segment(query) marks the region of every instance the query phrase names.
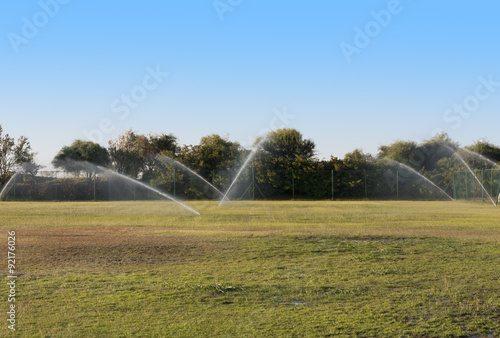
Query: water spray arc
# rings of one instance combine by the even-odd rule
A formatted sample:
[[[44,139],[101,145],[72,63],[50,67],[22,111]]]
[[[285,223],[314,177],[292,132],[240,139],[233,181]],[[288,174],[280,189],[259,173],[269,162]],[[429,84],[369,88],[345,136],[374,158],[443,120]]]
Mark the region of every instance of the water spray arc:
[[[384,158],[384,160],[388,161],[400,167],[413,173],[417,175],[431,185],[436,188],[443,194],[453,201],[454,199],[447,193],[433,182],[429,179],[423,175],[407,165],[397,161],[388,158]]]
[[[486,193],[486,194],[493,205],[496,206],[496,204],[493,199],[472,169],[470,167],[460,154],[457,152],[461,149],[455,149],[448,146],[444,145],[444,147],[448,149],[452,155],[453,156],[459,160],[471,174],[477,182],[481,188],[484,193]],[[473,153],[478,155],[484,159],[487,159],[481,155],[478,154],[465,149],[462,149],[470,153],[470,154],[474,154]]]
[[[500,165],[492,160],[478,153],[465,148],[461,148],[460,150],[465,152],[468,154],[486,162],[495,167],[500,168]]]
[[[486,194],[493,205],[496,206],[496,203],[486,189],[477,176],[470,167],[460,155],[455,151],[453,155],[454,156],[459,159],[466,168],[472,175],[482,189]]]
[[[217,193],[223,198],[224,194],[212,184],[200,175],[185,165],[177,161],[170,157],[160,154],[156,155],[156,156],[161,162],[166,164],[171,163],[178,166],[194,175],[196,177],[209,186]]]
[[[241,167],[224,195],[218,206],[221,206],[227,199],[227,197],[236,182],[241,174],[248,164],[255,156],[257,152],[260,147],[264,142],[267,138],[263,138],[260,142],[253,147],[250,153]]]
[[[0,200],[4,198],[12,188],[16,182],[17,177],[19,174],[20,173],[16,172],[14,174],[5,185],[1,192],[0,193]]]
[[[98,166],[95,167],[98,168],[98,169],[111,174],[119,177],[133,183],[141,186],[156,193],[161,196],[166,198],[174,202],[184,208],[198,215],[200,215],[200,213],[195,210],[187,205],[179,201],[173,197],[168,194],[150,186],[144,183],[127,176],[105,168]]]

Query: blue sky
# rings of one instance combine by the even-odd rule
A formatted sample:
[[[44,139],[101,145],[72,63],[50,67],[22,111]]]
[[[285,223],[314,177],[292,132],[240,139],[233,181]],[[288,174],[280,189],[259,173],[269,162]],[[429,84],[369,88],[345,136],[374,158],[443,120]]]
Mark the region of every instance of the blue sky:
[[[0,14],[1,124],[6,132],[16,137],[24,135],[30,139],[40,163],[47,165],[60,148],[78,138],[99,141],[104,145],[123,131],[132,128],[141,133],[174,133],[182,144],[197,144],[202,136],[217,133],[244,144],[271,127],[295,127],[317,144],[318,158],[340,157],[356,148],[375,154],[379,146],[400,139],[425,140],[441,129],[465,146],[481,138],[500,145],[500,65],[499,22],[500,3],[494,0],[469,2],[417,0],[365,1],[265,1],[261,0],[133,1],[24,0],[5,4]]]

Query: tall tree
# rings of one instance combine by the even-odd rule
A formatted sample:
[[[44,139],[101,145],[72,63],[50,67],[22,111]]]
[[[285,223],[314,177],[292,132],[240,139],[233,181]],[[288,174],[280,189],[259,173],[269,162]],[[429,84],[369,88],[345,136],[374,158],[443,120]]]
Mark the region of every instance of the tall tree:
[[[199,145],[191,146],[185,146],[181,151],[181,160],[189,166],[199,170],[208,171],[213,171],[228,170],[236,166],[239,160],[242,149],[238,142],[233,142],[216,134],[215,134],[202,137]]]
[[[179,148],[176,137],[172,134],[150,134],[149,137],[150,152],[155,154],[162,153],[167,153],[171,156],[175,156],[178,152]]]
[[[3,129],[0,124],[0,183],[4,183],[7,179],[8,176],[15,168],[24,164],[33,162],[35,153],[32,152],[31,145],[27,138],[23,136],[19,137],[16,144],[14,139],[8,134],[3,135]]]
[[[141,178],[144,180],[150,180],[154,173],[157,162],[155,155],[161,153],[167,154],[172,157],[178,152],[178,146],[176,137],[171,134],[152,134],[148,135],[138,134],[131,129],[121,134],[117,139],[109,141],[109,150],[111,161],[117,172],[125,174],[135,178]]]
[[[379,147],[379,155],[378,153],[379,158],[387,158],[403,163],[407,164],[411,164],[411,160],[416,152],[418,147],[417,143],[413,141],[406,141],[398,140],[387,146],[384,145]]]
[[[495,162],[500,163],[500,147],[499,147],[484,140],[478,140],[472,145],[466,146],[465,148],[471,151],[478,153]]]
[[[360,149],[355,149],[355,150],[351,152],[346,154],[344,158],[344,165],[346,169],[355,170],[364,170],[370,167],[371,163],[370,163],[373,159],[371,155],[370,154],[366,154]]]
[[[419,151],[417,157],[413,159],[412,163],[414,168],[429,171],[435,170],[438,166],[439,161],[444,158],[451,157],[455,151],[459,148],[459,144],[450,138],[447,133],[441,133],[436,135],[432,138],[424,141],[419,145],[418,150]]]
[[[72,172],[78,172],[83,171],[87,173],[87,177],[90,178],[94,170],[84,163],[85,162],[101,166],[107,166],[109,163],[109,156],[108,151],[97,143],[95,143],[90,141],[76,140],[69,146],[64,146],[54,158],[52,164],[56,167]]]
[[[145,136],[136,134],[133,130],[129,130],[119,135],[117,139],[109,141],[109,152],[112,164],[117,172],[137,178],[141,172],[143,167],[143,158],[145,150],[144,150],[147,140]]]
[[[404,141],[398,140],[387,146],[383,146],[379,147],[378,158],[388,158],[408,165],[419,171],[425,170],[428,171],[433,170],[437,167],[437,162],[446,157],[450,157],[459,146],[456,142],[451,139],[446,133],[441,133],[428,140],[424,140],[420,145],[413,141]]]
[[[293,160],[297,157],[301,157],[307,159],[309,159],[313,157],[315,153],[315,145],[313,141],[309,139],[304,139],[302,134],[298,130],[289,128],[284,128],[282,129],[274,130],[269,132],[262,144],[262,149],[273,157],[281,159]]]

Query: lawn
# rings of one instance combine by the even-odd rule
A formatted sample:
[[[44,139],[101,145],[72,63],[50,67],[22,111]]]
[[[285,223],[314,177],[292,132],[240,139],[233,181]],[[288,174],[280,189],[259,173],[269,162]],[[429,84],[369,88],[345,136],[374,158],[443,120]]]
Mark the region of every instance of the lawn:
[[[500,210],[489,204],[457,202],[406,202],[402,201],[358,202],[319,201],[313,202],[230,202],[218,208],[216,202],[189,202],[201,215],[194,215],[167,201],[142,202],[0,202],[1,247],[7,252],[7,231],[16,230],[16,334],[25,337],[120,336],[226,337],[243,336],[378,336],[435,337],[452,336],[475,337],[500,337]],[[4,284],[3,313],[8,311],[8,286]],[[0,335],[15,334],[7,328],[6,313]],[[7,280],[7,259],[5,254],[3,277]]]

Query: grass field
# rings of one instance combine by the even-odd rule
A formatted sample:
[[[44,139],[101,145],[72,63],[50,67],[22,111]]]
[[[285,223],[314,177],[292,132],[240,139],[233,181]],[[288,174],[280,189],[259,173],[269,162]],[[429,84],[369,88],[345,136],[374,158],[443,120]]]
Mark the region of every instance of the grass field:
[[[189,203],[203,215],[199,216],[183,212],[169,202],[62,202],[58,203],[0,202],[1,247],[7,252],[7,230],[16,230],[16,258],[18,278],[16,288],[16,334],[27,337],[118,336],[173,336],[177,337],[240,336],[317,336],[500,337],[500,209],[487,204],[452,202],[232,202],[219,208],[214,201]],[[3,319],[0,335],[9,335],[6,319],[8,286],[4,284]],[[7,276],[7,259],[5,254],[3,277]]]

